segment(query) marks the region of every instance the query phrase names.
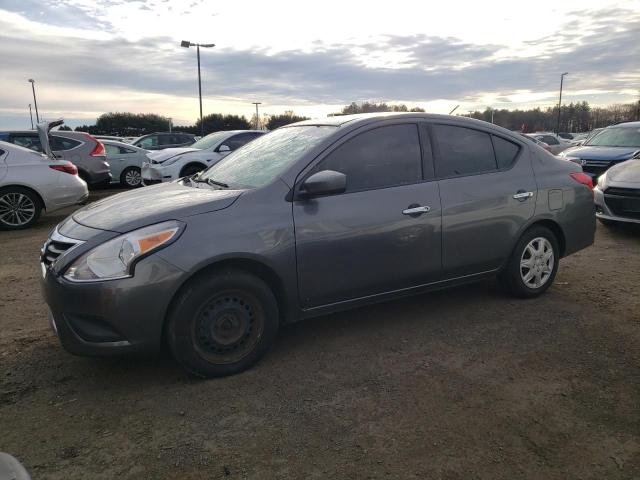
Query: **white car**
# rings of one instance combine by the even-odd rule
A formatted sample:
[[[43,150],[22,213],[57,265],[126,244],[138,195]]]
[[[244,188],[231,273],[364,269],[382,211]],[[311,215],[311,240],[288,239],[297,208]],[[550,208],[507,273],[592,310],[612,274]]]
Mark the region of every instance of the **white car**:
[[[77,167],[68,161],[55,159],[51,150],[48,137],[49,123],[43,122],[37,126],[41,144],[47,155],[0,140],[0,230],[16,230],[30,227],[36,222],[43,210],[49,213],[56,210],[84,202],[88,197],[87,185],[78,175]]]
[[[189,147],[179,148],[170,148],[147,154],[151,161],[142,164],[142,177],[144,185],[170,181],[194,174],[216,164],[229,153],[267,132],[256,130],[236,130],[234,131],[221,131],[210,134],[199,140]]]

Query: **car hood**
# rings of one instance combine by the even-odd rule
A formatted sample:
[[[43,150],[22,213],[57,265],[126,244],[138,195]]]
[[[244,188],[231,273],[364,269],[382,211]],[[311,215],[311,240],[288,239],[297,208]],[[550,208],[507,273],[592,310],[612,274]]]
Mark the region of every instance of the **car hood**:
[[[636,159],[633,160],[625,161],[610,168],[607,172],[607,178],[609,182],[640,183],[640,160]]]
[[[595,146],[580,146],[565,151],[566,156],[587,160],[614,161],[622,161],[630,159],[638,152],[640,152],[640,147],[617,147]]]
[[[179,219],[194,215],[223,209],[229,207],[242,194],[242,190],[218,190],[203,184],[198,188],[187,186],[180,182],[172,182],[138,189],[118,194],[90,204],[74,213],[72,217],[75,222],[88,227],[122,233],[148,225],[172,219]]]
[[[200,152],[200,150],[195,148],[187,147],[181,148],[169,148],[155,151],[151,151],[145,155],[154,161],[159,163],[177,155],[183,154],[191,152]]]

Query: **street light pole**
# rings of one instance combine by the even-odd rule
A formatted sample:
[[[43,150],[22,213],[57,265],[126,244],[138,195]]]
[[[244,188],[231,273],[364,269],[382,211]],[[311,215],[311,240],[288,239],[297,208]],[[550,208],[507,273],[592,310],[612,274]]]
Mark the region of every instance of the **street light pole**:
[[[569,72],[566,72],[561,74],[560,92],[559,95],[558,112],[557,129],[556,134],[560,135],[559,134],[560,129],[561,109],[562,92],[563,88],[563,79],[566,74],[567,76]]]
[[[259,113],[258,106],[262,103],[260,102],[251,102],[255,105],[256,109],[256,130],[259,130],[260,123],[259,122]]]
[[[36,98],[35,89],[35,80],[33,79],[28,79],[28,83],[29,81],[32,85],[32,88],[34,103],[36,114],[36,120],[38,124],[40,120],[39,118],[38,109]]]
[[[32,131],[34,129],[33,120],[31,104],[28,104],[30,117],[31,123],[31,127]]]
[[[188,48],[192,46],[196,46],[197,50],[198,81],[199,97],[200,123],[200,130],[201,136],[204,136],[203,116],[202,103],[201,75],[200,60],[200,47],[207,48],[215,47],[215,44],[205,44],[193,43],[189,41],[184,41],[184,39],[181,43],[181,47]]]

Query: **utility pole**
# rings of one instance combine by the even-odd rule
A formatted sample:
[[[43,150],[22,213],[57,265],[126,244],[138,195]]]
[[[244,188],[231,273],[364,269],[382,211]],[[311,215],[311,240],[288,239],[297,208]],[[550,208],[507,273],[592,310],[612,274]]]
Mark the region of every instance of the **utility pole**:
[[[170,117],[168,118],[169,124],[169,133],[172,133],[172,118]]]
[[[202,103],[201,75],[200,60],[200,47],[206,48],[210,48],[215,47],[215,44],[203,44],[193,43],[189,41],[181,41],[181,47],[188,48],[192,46],[197,46],[197,56],[198,78],[199,99],[200,121],[200,130],[201,136],[204,136],[203,116]]]
[[[561,74],[560,92],[559,95],[558,112],[557,129],[556,134],[559,135],[560,128],[561,110],[562,91],[563,89],[563,79],[565,75],[568,75],[568,72],[566,72]]]
[[[31,129],[33,130],[34,128],[32,112],[31,104],[28,104],[30,117],[31,123]]]
[[[36,114],[36,120],[38,124],[40,121],[38,112],[38,108],[36,99],[35,88],[35,80],[33,79],[28,79],[28,83],[29,81],[32,85],[32,88],[34,103]]]
[[[260,102],[252,102],[252,104],[254,104],[256,108],[256,130],[259,130],[260,125],[259,114],[259,108],[258,106],[262,103]]]

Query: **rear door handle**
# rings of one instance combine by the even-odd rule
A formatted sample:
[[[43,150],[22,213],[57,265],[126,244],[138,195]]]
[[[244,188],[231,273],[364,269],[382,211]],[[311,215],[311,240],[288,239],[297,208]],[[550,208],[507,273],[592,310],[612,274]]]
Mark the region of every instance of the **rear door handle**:
[[[401,212],[405,215],[420,215],[424,213],[426,213],[430,211],[430,207],[428,206],[422,206],[412,205],[406,209]]]
[[[529,198],[533,196],[533,192],[518,191],[517,193],[513,195],[513,198],[516,199],[524,199]]]

